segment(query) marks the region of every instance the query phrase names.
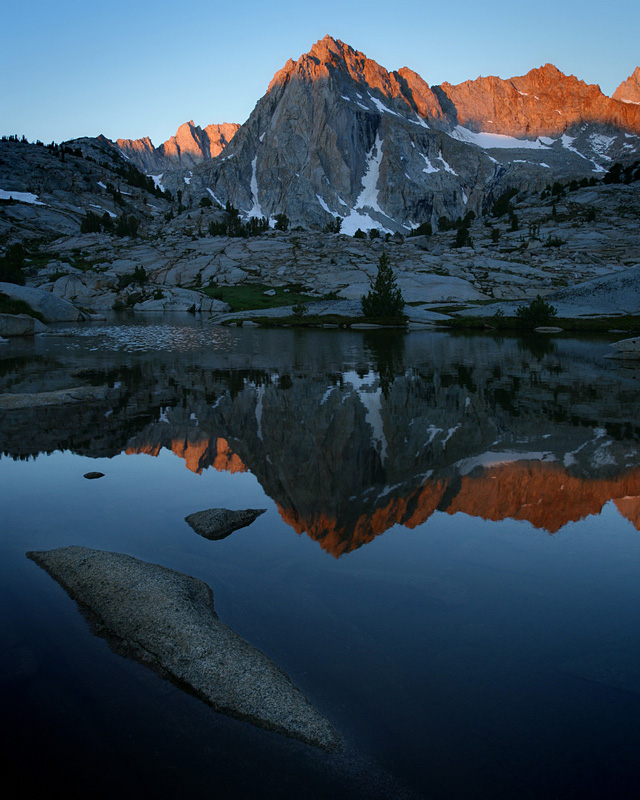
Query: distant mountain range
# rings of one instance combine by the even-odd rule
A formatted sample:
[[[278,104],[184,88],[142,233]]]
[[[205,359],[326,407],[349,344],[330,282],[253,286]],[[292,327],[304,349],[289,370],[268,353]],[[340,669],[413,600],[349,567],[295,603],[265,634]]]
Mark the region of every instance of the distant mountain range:
[[[125,157],[170,188],[196,200],[206,195],[222,205],[229,201],[246,216],[287,215],[293,224],[320,229],[340,216],[344,233],[376,227],[388,230],[405,230],[444,215],[452,219],[471,210],[478,214],[508,188],[538,190],[557,179],[601,177],[615,161],[632,162],[640,156],[640,67],[609,98],[597,87],[565,75],[550,64],[507,80],[489,76],[455,85],[429,86],[419,75],[406,67],[391,73],[350,46],[326,36],[296,61],[291,60],[277,73],[245,124],[210,125],[203,129],[186,122],[170,140],[155,148],[149,139],[118,140],[115,145]]]
[[[139,168],[148,174],[181,167],[188,168],[219,155],[241,126],[234,123],[211,124],[202,129],[191,120],[180,126],[174,136],[156,148],[148,137],[141,139],[118,139],[116,143],[123,154]]]

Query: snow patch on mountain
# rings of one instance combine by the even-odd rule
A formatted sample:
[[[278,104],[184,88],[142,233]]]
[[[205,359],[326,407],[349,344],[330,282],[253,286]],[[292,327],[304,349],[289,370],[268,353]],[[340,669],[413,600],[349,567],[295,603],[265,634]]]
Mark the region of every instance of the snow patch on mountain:
[[[380,213],[384,213],[378,203],[378,191],[377,187],[379,176],[380,166],[383,154],[382,149],[382,141],[378,133],[377,135],[373,146],[367,155],[367,164],[365,174],[363,178],[363,187],[355,205],[355,209],[360,209],[369,208]]]
[[[439,168],[434,167],[429,159],[425,154],[421,154],[425,161],[427,166],[423,170],[423,172],[428,174],[440,172]]]
[[[520,139],[506,135],[487,132],[474,132],[468,129],[458,125],[448,135],[462,142],[473,144],[483,149],[544,149],[554,141],[549,139],[545,140],[543,136],[536,140]]]
[[[256,217],[260,218],[264,216],[259,202],[258,195],[257,170],[257,156],[255,156],[252,161],[252,171],[251,184],[250,184],[253,206],[248,213],[249,217]]]
[[[0,189],[0,200],[12,200],[34,205],[47,205],[43,202],[38,200],[38,195],[32,193],[9,190],[9,191]]]

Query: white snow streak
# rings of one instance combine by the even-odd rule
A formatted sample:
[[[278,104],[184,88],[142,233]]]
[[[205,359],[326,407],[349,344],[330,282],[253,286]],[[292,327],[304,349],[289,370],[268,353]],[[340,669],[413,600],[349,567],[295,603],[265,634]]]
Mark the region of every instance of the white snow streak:
[[[252,193],[253,206],[248,213],[250,217],[256,217],[260,218],[264,216],[259,202],[258,195],[257,170],[257,157],[256,155],[252,161],[251,195]]]
[[[162,181],[163,173],[156,175],[148,175],[152,179],[154,183],[154,188],[162,190],[160,191],[165,191],[165,187],[162,185]]]
[[[546,149],[546,142],[541,138],[534,141],[526,139],[520,139],[510,136],[486,132],[474,132],[459,125],[447,135],[460,141],[473,144],[484,149]]]
[[[438,155],[438,160],[440,160],[443,164],[445,171],[457,177],[457,173],[453,169],[446,161],[442,155],[441,151],[439,157]]]
[[[368,96],[371,100],[376,106],[381,113],[388,113],[395,116],[402,118],[401,115],[394,111],[393,111],[386,106],[378,99],[369,94]]]
[[[9,190],[9,191],[0,189],[0,200],[10,200],[12,199],[16,201],[34,205],[47,205],[43,202],[38,200],[38,195],[32,193]]]
[[[219,200],[212,190],[208,187],[206,189],[214,200],[215,200],[218,205],[223,206],[223,205]]]
[[[320,195],[316,194],[316,196],[323,210],[335,217],[339,216],[340,215],[336,212],[331,211],[325,201]]]
[[[424,154],[420,154],[425,160],[427,166],[423,170],[423,172],[428,174],[435,173],[439,172],[440,170],[432,165],[428,157]]]

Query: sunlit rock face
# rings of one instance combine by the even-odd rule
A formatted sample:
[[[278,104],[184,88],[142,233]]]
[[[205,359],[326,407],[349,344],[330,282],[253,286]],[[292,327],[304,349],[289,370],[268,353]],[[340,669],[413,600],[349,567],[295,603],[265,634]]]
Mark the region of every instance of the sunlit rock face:
[[[160,173],[167,169],[190,168],[204,161],[217,157],[231,140],[240,126],[234,123],[211,124],[202,129],[191,120],[180,126],[175,135],[156,148],[148,137],[134,140],[128,139],[118,139],[116,143],[121,152],[144,173]]]
[[[632,75],[617,88],[613,95],[613,99],[629,104],[640,105],[640,67],[636,67]]]
[[[520,137],[558,136],[574,126],[590,123],[615,126],[628,131],[640,132],[640,110],[620,102],[621,96],[610,98],[603,94],[598,86],[586,84],[574,76],[566,76],[550,63],[532,70],[525,75],[504,80],[494,76],[467,81],[456,86],[444,82],[440,88],[454,107],[458,123],[474,131],[488,131]]]
[[[639,144],[624,135],[640,132],[640,107],[604,96],[598,86],[588,85],[548,65],[508,80],[493,77],[433,87],[407,67],[390,72],[352,47],[327,36],[294,62],[291,58],[272,80],[267,91],[221,156],[196,168],[189,189],[194,198],[210,194],[223,205],[230,200],[246,216],[272,217],[284,212],[294,224],[320,229],[340,216],[345,234],[360,229],[406,230],[428,220],[434,225],[441,215],[452,219],[472,211],[478,214],[507,188],[541,189],[552,179],[587,177],[605,171],[613,158],[631,159]]]

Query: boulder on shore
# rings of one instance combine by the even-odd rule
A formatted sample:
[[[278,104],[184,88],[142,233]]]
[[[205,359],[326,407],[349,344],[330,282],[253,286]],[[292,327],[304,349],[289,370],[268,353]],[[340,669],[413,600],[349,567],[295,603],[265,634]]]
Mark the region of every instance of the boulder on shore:
[[[84,318],[82,312],[70,302],[48,291],[37,288],[8,283],[0,282],[0,292],[15,300],[21,300],[25,302],[35,311],[39,312],[45,322],[77,321]]]
[[[340,737],[327,720],[316,710],[273,661],[219,620],[214,611],[212,590],[207,584],[188,575],[123,554],[71,546],[48,551],[30,552],[26,555],[49,573],[85,610],[95,632],[105,637],[114,651],[133,657],[180,684],[188,686],[201,699],[218,711],[327,750],[339,749]]]
[[[47,330],[47,326],[42,323],[33,317],[23,314],[10,314],[0,313],[0,337],[32,336],[36,333],[42,332]]]
[[[621,359],[640,359],[640,336],[620,340],[611,344],[611,346],[616,352],[609,354],[609,357]]]

